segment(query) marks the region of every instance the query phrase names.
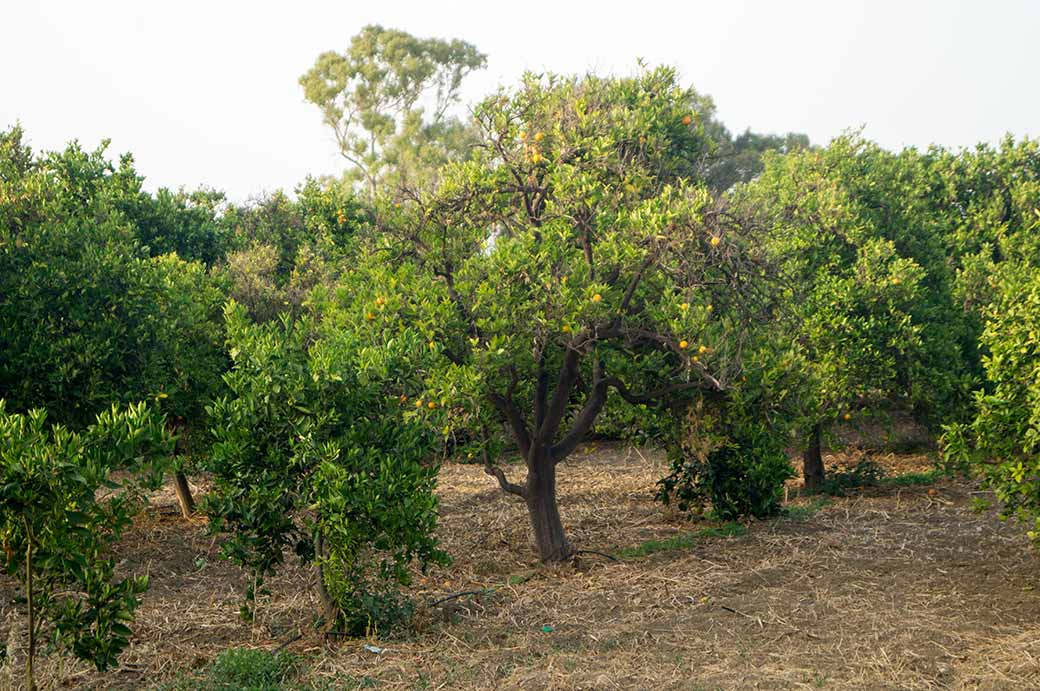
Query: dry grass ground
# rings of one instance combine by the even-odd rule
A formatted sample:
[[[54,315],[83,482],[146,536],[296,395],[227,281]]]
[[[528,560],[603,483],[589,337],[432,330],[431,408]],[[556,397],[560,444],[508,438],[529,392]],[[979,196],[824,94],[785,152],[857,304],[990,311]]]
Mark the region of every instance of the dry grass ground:
[[[272,584],[274,595],[253,626],[236,616],[243,583],[238,571],[221,560],[201,524],[184,522],[174,511],[172,492],[158,497],[150,514],[140,521],[119,555],[127,568],[151,573],[152,584],[139,613],[134,642],[119,670],[102,677],[72,662],[60,670],[70,687],[105,689],[152,688],[186,670],[201,668],[227,646],[277,647],[302,627],[304,636],[288,646],[306,661],[305,682],[329,682],[329,688],[424,689],[1003,689],[1040,689],[1040,561],[1017,527],[972,510],[973,486],[944,480],[933,486],[872,488],[821,506],[793,498],[793,505],[812,506],[786,518],[753,523],[744,536],[684,538],[711,524],[683,521],[652,501],[655,480],[663,474],[665,460],[656,452],[607,447],[578,454],[560,468],[561,511],[575,546],[613,554],[656,540],[688,545],[615,562],[586,553],[576,565],[548,571],[532,559],[523,506],[496,491],[478,466],[445,466],[441,478],[442,540],[456,563],[427,575],[415,595],[424,603],[456,590],[491,590],[420,611],[416,632],[404,639],[371,642],[388,649],[380,655],[365,651],[361,641],[327,642],[306,627],[315,605],[307,573],[291,568]],[[11,582],[0,580],[0,635],[12,628]],[[925,456],[891,456],[881,459],[898,472],[928,469]],[[55,659],[44,662],[50,674],[57,672]]]

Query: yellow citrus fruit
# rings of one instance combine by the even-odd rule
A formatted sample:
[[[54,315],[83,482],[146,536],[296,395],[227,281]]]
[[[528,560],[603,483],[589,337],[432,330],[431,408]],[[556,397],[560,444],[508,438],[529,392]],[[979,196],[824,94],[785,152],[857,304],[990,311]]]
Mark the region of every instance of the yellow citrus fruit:
[[[601,294],[597,293],[595,294],[594,294],[592,298],[593,302],[594,302],[598,303],[602,301],[602,297]]]
[[[561,329],[563,333],[569,333],[571,330],[571,326],[564,324]]]
[[[420,408],[422,407],[423,403],[422,399],[417,399],[415,403],[415,407]]]
[[[680,307],[682,311],[687,311],[689,308],[689,303],[682,303]]]
[[[701,345],[698,349],[698,352],[702,354],[707,353],[708,349],[705,345]]]
[[[679,342],[679,348],[682,349],[686,349],[688,346],[688,342],[685,340],[683,340]]]
[[[682,124],[687,126],[691,124],[692,123],[692,119],[690,115],[687,115],[682,118]]]
[[[427,405],[428,409],[435,409],[437,405],[434,401],[429,401]]]
[[[544,134],[540,131],[535,133],[534,138],[535,142],[540,142],[544,138]]]
[[[710,244],[714,247],[718,246],[719,245],[721,241],[719,237],[717,236],[712,236],[710,240]]]

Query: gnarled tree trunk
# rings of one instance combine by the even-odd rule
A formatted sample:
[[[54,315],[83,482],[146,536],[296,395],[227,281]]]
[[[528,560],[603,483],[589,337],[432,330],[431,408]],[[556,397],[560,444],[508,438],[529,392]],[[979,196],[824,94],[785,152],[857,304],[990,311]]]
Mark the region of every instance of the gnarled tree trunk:
[[[525,487],[525,498],[533,531],[536,549],[543,562],[559,562],[570,558],[573,552],[565,533],[559,513],[556,495],[556,467],[548,448],[531,450],[534,457],[529,460],[529,469]]]

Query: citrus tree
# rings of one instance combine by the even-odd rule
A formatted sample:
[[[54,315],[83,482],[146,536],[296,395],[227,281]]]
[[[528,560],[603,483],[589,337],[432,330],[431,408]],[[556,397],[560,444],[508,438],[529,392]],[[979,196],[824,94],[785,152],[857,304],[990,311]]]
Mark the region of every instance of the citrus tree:
[[[633,404],[671,405],[670,401],[704,396],[721,400],[740,372],[741,330],[749,323],[753,279],[765,270],[756,262],[750,228],[702,187],[685,180],[711,145],[690,105],[692,92],[679,86],[673,71],[661,68],[630,78],[527,76],[519,89],[490,97],[474,113],[481,141],[474,160],[446,167],[436,190],[403,195],[384,205],[368,258],[380,278],[368,282],[395,291],[355,302],[355,310],[379,323],[423,332],[437,357],[424,378],[425,389],[413,412],[459,443],[461,451],[482,459],[502,490],[526,503],[538,554],[545,561],[565,560],[574,552],[562,525],[556,495],[557,468],[592,429],[613,394]],[[523,460],[527,478],[516,482],[498,461],[503,426]]]
[[[412,389],[430,351],[419,337],[400,335],[384,344],[370,319],[353,323],[310,316],[295,322],[288,316],[260,325],[251,322],[242,307],[231,302],[227,309],[227,335],[235,366],[225,377],[230,394],[217,400],[211,408],[213,444],[208,466],[213,475],[213,487],[204,504],[213,530],[223,536],[223,553],[249,571],[251,578],[243,614],[250,615],[265,578],[277,570],[291,552],[317,568],[326,626],[338,626],[354,634],[398,624],[408,608],[397,596],[396,586],[409,583],[409,565],[444,560],[432,536],[436,515],[435,484],[437,465],[431,462],[435,441],[426,426],[405,418],[405,391]]]
[[[941,218],[928,203],[929,171],[921,156],[912,150],[895,155],[852,136],[839,138],[824,149],[767,157],[764,171],[758,179],[735,192],[739,204],[747,206],[770,229],[766,243],[770,257],[781,268],[785,319],[779,324],[803,376],[797,384],[806,486],[815,487],[825,480],[820,444],[829,427],[863,414],[901,407],[934,424],[963,409],[972,379],[967,362],[970,340],[966,321],[954,298],[954,277],[945,256]]]
[[[984,387],[975,393],[976,415],[971,422],[947,426],[943,438],[943,450],[946,461],[956,468],[979,470],[1002,504],[1005,515],[1017,516],[1031,526],[1029,534],[1034,541],[1040,541],[1040,268],[1023,263],[1005,263],[990,279],[991,291],[996,297],[984,308],[985,324],[982,339],[986,377]]]
[[[52,420],[79,430],[114,402],[152,401],[184,430],[201,425],[206,400],[219,388],[227,360],[223,347],[221,308],[225,297],[221,286],[200,262],[186,262],[174,254],[152,256],[153,248],[143,242],[137,217],[151,218],[153,207],[165,205],[140,190],[141,180],[126,157],[117,169],[104,157],[104,147],[89,153],[74,144],[59,153],[35,154],[23,143],[20,129],[0,135],[0,317],[0,394],[14,412],[44,406]],[[176,204],[164,214],[164,222],[179,227],[197,223],[198,211],[185,207],[178,221]],[[183,475],[178,474],[178,489],[187,509],[191,501]]]
[[[52,642],[103,670],[117,662],[117,657],[128,644],[132,633],[128,625],[147,585],[147,576],[116,577],[113,549],[143,498],[140,490],[156,486],[172,444],[160,417],[143,405],[106,411],[82,432],[72,432],[60,425],[49,425],[45,410],[35,409],[26,414],[10,413],[0,398],[0,560],[6,573],[19,579],[26,613],[26,688],[35,690],[33,663],[41,641]],[[116,480],[114,471],[129,471]]]

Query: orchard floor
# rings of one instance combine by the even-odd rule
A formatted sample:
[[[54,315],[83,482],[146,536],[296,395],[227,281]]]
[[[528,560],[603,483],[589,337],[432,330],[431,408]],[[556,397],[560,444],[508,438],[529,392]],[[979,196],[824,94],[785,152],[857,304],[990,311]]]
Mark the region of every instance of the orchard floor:
[[[272,649],[304,633],[287,647],[301,657],[305,670],[300,681],[322,688],[427,689],[998,689],[1040,689],[1040,560],[1017,526],[973,510],[973,500],[985,496],[965,482],[941,480],[935,485],[877,487],[825,502],[798,498],[797,483],[791,483],[790,505],[803,507],[784,518],[751,523],[746,534],[729,537],[698,534],[712,523],[684,521],[652,501],[655,480],[665,473],[660,453],[628,448],[587,449],[561,465],[559,488],[563,517],[575,547],[626,556],[619,562],[583,553],[578,564],[547,571],[532,559],[523,505],[499,493],[478,466],[448,465],[441,475],[442,541],[456,563],[427,575],[414,596],[423,603],[464,589],[494,591],[419,610],[416,631],[404,639],[367,641],[386,650],[380,654],[365,651],[362,640],[325,640],[307,626],[316,605],[306,572],[292,568],[272,583],[273,597],[251,626],[236,614],[244,583],[239,571],[220,560],[200,521],[186,522],[176,514],[172,492],[164,492],[130,535],[120,553],[123,568],[150,574],[152,585],[139,612],[134,641],[119,670],[100,676],[78,664],[44,660],[44,673],[63,675],[65,688],[118,689],[152,688],[205,666],[223,649],[242,645]],[[5,641],[14,623],[10,581],[0,580],[0,633]],[[880,457],[893,474],[929,469],[926,456]]]

